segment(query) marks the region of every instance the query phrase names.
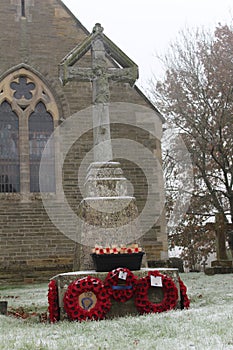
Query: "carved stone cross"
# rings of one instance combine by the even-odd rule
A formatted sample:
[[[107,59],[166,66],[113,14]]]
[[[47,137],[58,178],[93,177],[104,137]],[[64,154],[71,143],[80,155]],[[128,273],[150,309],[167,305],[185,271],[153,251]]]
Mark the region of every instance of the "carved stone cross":
[[[132,61],[112,42],[103,34],[103,29],[100,24],[96,24],[91,35],[86,38],[82,44],[78,46],[61,61],[60,78],[64,85],[69,81],[73,80],[84,81],[92,81],[93,93],[92,97],[93,109],[94,146],[99,146],[94,149],[94,162],[104,162],[112,160],[112,153],[110,129],[109,110],[109,100],[110,96],[109,87],[109,81],[116,81],[127,82],[133,85],[138,76],[138,66]],[[75,67],[73,66],[89,49],[91,50],[92,62],[92,67],[88,68]],[[113,64],[110,68],[110,62],[107,57],[109,54],[120,66]]]

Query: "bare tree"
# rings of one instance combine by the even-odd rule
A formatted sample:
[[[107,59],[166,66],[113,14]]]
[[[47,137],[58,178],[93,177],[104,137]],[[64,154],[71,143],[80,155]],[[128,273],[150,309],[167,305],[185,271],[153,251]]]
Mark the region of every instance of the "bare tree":
[[[208,210],[222,214],[226,221],[233,221],[233,30],[227,25],[218,25],[213,34],[201,30],[191,31],[187,30],[182,32],[178,41],[171,45],[169,53],[162,58],[167,69],[164,80],[151,83],[153,100],[160,110],[172,124],[179,128],[192,159],[194,170],[196,197],[199,194],[208,200]]]
[[[213,37],[197,30],[194,35],[188,32],[182,34],[182,40],[171,47],[173,53],[164,57],[167,67],[166,75],[164,81],[158,81],[153,92],[155,103],[168,119],[171,122],[178,126],[182,133],[187,147],[192,157],[193,163],[198,170],[200,182],[211,195],[211,200],[213,205],[219,213],[229,212],[233,223],[233,125],[232,121],[233,113],[233,33],[229,27],[219,25],[216,29]]]

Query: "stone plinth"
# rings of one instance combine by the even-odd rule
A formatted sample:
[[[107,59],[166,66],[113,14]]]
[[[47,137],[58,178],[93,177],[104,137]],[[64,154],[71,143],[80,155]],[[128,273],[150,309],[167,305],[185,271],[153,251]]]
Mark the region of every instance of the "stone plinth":
[[[98,278],[101,280],[105,279],[107,275],[107,272],[85,271],[78,271],[76,272],[64,273],[53,277],[52,279],[56,281],[58,288],[58,294],[60,313],[60,320],[64,320],[68,318],[63,305],[63,299],[66,291],[70,283],[78,279],[90,276]],[[135,306],[133,298],[124,303],[117,302],[111,298],[111,303],[112,305],[110,311],[106,316],[106,318],[110,319],[115,317],[131,315],[139,315],[139,313]],[[146,268],[138,271],[133,271],[134,275],[138,276],[138,278],[147,276],[149,271],[158,271],[163,274],[165,274],[172,278],[178,289],[178,297],[177,308],[180,309],[180,290],[179,283],[178,279],[179,275],[178,269],[169,268],[147,269]],[[162,288],[156,287],[152,289],[152,293],[150,293],[149,297],[151,302],[159,303],[163,298]]]
[[[134,197],[127,196],[121,197],[105,197],[85,198],[81,203],[79,213],[80,217],[87,221],[91,225],[95,225],[101,227],[118,227],[122,225],[130,222],[136,217],[137,213],[136,202]]]
[[[104,198],[98,197],[100,198],[85,198],[81,203],[79,208],[81,217],[83,221],[80,231],[81,231],[81,242],[82,246],[79,255],[80,264],[75,266],[80,270],[93,269],[94,265],[90,257],[91,249],[96,245],[106,247],[114,245],[126,244],[130,241],[135,241],[138,234],[137,214],[138,213],[134,197],[108,197]],[[113,211],[117,207],[119,211]],[[101,210],[97,210],[97,208],[101,208]]]
[[[127,195],[128,191],[127,184],[127,179],[123,176],[123,172],[118,162],[94,162],[88,168],[85,186],[85,197],[82,201],[79,206],[78,214],[82,221],[81,227],[79,227],[79,239],[81,245],[74,262],[74,269],[85,270],[90,270],[94,268],[93,263],[90,257],[91,249],[96,245],[106,247],[114,245],[120,246],[121,244],[125,245],[132,242],[136,242],[137,237],[140,237],[140,228],[137,220],[138,212],[135,197]]]
[[[87,173],[85,185],[85,192],[87,196],[92,197],[110,197],[123,196],[127,196],[128,191],[127,190],[127,181],[123,174],[123,172],[120,167],[120,163],[116,162],[93,162],[89,167]]]

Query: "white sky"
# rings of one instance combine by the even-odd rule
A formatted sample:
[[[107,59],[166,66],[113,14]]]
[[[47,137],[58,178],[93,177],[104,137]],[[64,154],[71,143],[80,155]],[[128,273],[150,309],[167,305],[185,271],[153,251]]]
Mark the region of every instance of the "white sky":
[[[88,30],[91,31],[95,23],[100,23],[104,28],[104,33],[130,57],[139,67],[139,73],[140,77],[137,85],[145,89],[152,72],[157,76],[162,75],[162,69],[160,64],[155,57],[156,53],[164,53],[169,46],[169,43],[177,37],[179,31],[185,27],[194,28],[204,26],[208,28],[213,29],[219,22],[231,24],[233,16],[233,0],[128,0],[62,0],[65,4]]]

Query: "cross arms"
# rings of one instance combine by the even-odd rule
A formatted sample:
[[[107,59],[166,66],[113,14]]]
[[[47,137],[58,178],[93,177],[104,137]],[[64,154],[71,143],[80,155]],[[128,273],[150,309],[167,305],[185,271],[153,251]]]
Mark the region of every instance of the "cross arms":
[[[94,81],[92,80],[96,77],[92,68],[83,68],[66,66],[62,66],[60,70],[60,79],[64,86],[68,81],[76,80],[79,81]]]
[[[109,79],[117,82],[119,81],[123,82],[127,82],[131,84],[129,85],[133,85],[138,78],[138,67],[136,66],[132,66],[134,67],[124,68],[108,68],[107,73]]]
[[[69,81],[75,80],[80,81],[92,81],[97,78],[100,74],[97,67],[97,69],[90,68],[70,67],[64,66],[60,71],[60,78],[62,82],[64,85]],[[135,67],[125,68],[108,68],[105,73],[105,76],[109,79],[118,82],[118,81],[127,82],[133,85],[136,80],[137,80],[138,76],[138,70],[137,66],[133,66]]]

